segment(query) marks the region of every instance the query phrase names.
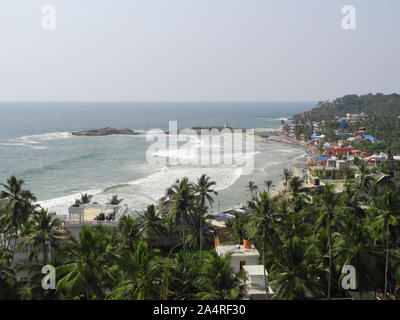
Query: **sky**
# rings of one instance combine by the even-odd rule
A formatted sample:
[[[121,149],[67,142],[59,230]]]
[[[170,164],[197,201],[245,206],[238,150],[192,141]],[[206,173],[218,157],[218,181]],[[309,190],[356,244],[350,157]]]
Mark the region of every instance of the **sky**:
[[[400,0],[390,0],[166,0],[0,0],[0,101],[316,101],[335,98],[346,94],[385,93],[400,92],[400,18]],[[53,5],[56,10],[56,30],[42,29],[43,5]],[[343,5],[353,5],[356,10],[356,30],[342,29]]]

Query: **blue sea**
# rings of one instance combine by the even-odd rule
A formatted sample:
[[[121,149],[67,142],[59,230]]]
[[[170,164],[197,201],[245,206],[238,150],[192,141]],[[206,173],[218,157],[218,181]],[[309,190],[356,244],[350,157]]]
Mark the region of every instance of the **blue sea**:
[[[133,212],[143,209],[163,196],[167,187],[174,183],[176,179],[187,176],[193,181],[204,172],[216,181],[219,194],[216,198],[213,211],[223,210],[240,204],[248,198],[244,188],[250,179],[261,186],[264,180],[272,179],[277,187],[281,185],[281,170],[288,166],[291,159],[304,155],[304,151],[297,147],[286,144],[259,142],[255,144],[254,169],[250,175],[245,175],[235,164],[219,166],[200,166],[179,164],[170,166],[153,164],[146,162],[146,153],[152,143],[146,140],[146,135],[128,136],[119,135],[99,137],[79,137],[71,135],[72,131],[102,128],[106,127],[125,128],[142,131],[154,129],[168,130],[169,121],[177,121],[178,129],[194,127],[222,126],[226,123],[233,127],[255,129],[263,128],[269,130],[279,128],[282,121],[295,114],[315,107],[315,102],[158,102],[0,102],[0,182],[4,182],[11,174],[23,179],[27,186],[38,198],[39,204],[61,215],[67,214],[67,209],[81,193],[94,194],[93,201],[104,203],[114,194],[118,194]]]

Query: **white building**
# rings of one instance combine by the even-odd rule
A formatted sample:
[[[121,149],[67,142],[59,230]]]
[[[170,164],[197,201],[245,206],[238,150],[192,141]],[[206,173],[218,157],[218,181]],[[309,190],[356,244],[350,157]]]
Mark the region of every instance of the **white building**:
[[[230,264],[234,272],[237,273],[242,269],[244,265],[258,265],[259,257],[260,259],[260,254],[256,248],[252,245],[250,249],[246,249],[241,245],[220,245],[215,248],[219,256],[223,257],[229,254],[231,254]]]
[[[121,217],[128,214],[128,205],[113,205],[91,204],[85,204],[78,207],[72,207],[68,208],[69,216],[55,216],[59,219],[62,220],[64,228],[70,231],[71,235],[77,239],[79,232],[84,225],[91,226],[93,227],[101,224],[110,227],[118,227]]]
[[[249,285],[248,293],[251,300],[265,300],[266,298],[265,282],[264,275],[264,269],[266,277],[267,275],[268,298],[271,298],[274,293],[272,289],[268,283],[268,273],[266,269],[265,270],[263,265],[246,265],[242,267],[246,274],[246,281],[245,283]]]

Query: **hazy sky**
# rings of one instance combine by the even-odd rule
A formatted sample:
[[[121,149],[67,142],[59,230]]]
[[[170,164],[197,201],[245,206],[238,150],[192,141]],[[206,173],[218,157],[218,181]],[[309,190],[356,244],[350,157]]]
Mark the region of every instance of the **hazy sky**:
[[[381,92],[385,93],[400,92],[400,0],[392,0],[183,0],[0,0],[0,100],[72,100],[205,101],[304,101],[329,99],[351,93]],[[41,7],[47,3],[56,7],[56,30],[43,30]],[[352,4],[356,9],[356,30],[344,30],[341,26],[342,6]]]

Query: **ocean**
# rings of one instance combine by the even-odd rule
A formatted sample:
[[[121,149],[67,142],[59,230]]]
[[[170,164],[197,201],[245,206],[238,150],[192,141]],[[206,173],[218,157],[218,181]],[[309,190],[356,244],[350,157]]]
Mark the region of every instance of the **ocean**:
[[[124,201],[134,213],[145,208],[149,204],[154,203],[165,194],[166,189],[178,179],[187,176],[194,182],[204,172],[217,182],[216,188],[219,193],[215,198],[213,212],[221,211],[235,206],[247,200],[250,196],[244,191],[250,179],[260,186],[267,179],[273,180],[276,188],[282,186],[281,175],[284,167],[289,167],[291,160],[305,155],[301,148],[287,144],[267,142],[256,142],[254,146],[254,168],[250,174],[244,175],[242,169],[237,164],[209,165],[178,164],[174,165],[152,164],[146,160],[146,154],[152,143],[146,140],[146,135],[127,136],[119,135],[99,137],[79,137],[71,135],[72,131],[111,127],[120,129],[127,128],[146,131],[153,129],[168,130],[169,121],[177,121],[178,129],[197,127],[222,126],[226,123],[233,127],[254,129],[261,128],[272,130],[278,128],[283,120],[295,114],[312,108],[316,102],[146,102],[0,102],[0,182],[5,183],[7,178],[13,175],[25,180],[26,187],[37,196],[40,205],[62,215],[67,214],[67,209],[83,193],[94,194],[93,201],[104,204],[115,193]],[[202,145],[196,141],[190,142],[195,150]],[[180,156],[188,156],[182,151]]]

